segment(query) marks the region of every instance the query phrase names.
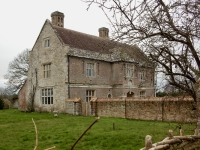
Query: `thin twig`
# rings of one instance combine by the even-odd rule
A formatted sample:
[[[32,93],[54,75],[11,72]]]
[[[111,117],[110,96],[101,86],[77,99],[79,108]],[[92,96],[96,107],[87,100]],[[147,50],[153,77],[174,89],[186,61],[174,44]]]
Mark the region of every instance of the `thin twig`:
[[[37,149],[38,143],[38,134],[37,127],[35,123],[33,118],[32,117],[32,121],[34,125],[36,134],[36,143],[34,149],[35,150]]]
[[[53,146],[53,147],[45,149],[46,150],[50,150],[56,148],[56,146]]]

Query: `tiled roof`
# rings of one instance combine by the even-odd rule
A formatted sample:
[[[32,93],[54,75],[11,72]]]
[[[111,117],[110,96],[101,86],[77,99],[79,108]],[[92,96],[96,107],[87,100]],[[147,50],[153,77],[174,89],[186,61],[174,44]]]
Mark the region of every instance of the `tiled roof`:
[[[119,49],[119,48],[124,52],[128,54],[137,62],[144,62],[149,61],[145,54],[136,46],[132,46],[114,41],[108,39],[95,36],[79,32],[64,28],[55,26],[53,26],[54,29],[57,34],[60,38],[62,40],[63,44],[68,45],[75,48],[97,52],[105,54],[110,54],[113,52],[109,50],[115,49]]]

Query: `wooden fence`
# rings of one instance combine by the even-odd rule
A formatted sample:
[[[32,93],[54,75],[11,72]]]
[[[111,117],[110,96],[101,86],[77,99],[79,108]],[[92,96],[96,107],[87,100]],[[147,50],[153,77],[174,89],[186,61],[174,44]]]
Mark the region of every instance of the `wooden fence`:
[[[200,129],[196,128],[198,129],[195,129],[194,135],[188,135],[184,136],[183,134],[183,130],[181,128],[180,131],[180,135],[178,136],[174,136],[172,130],[169,130],[168,135],[165,139],[159,142],[152,144],[152,137],[149,135],[148,134],[145,138],[145,147],[139,150],[200,150]]]

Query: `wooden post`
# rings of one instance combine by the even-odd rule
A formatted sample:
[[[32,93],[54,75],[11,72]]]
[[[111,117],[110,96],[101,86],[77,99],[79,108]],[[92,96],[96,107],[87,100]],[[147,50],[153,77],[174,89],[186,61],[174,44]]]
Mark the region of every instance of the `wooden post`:
[[[180,136],[184,136],[184,132],[181,128],[180,131]]]
[[[152,137],[150,135],[146,135],[145,140],[145,146],[146,150],[150,149],[151,147],[152,149]]]
[[[115,123],[113,123],[113,130],[115,130]]]
[[[168,135],[169,139],[173,139],[173,130],[169,130]]]

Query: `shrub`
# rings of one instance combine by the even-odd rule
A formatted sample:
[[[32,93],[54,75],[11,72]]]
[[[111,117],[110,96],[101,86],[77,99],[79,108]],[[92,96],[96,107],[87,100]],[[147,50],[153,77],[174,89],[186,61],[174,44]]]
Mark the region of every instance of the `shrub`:
[[[3,109],[4,107],[4,102],[2,98],[0,98],[0,109]]]

